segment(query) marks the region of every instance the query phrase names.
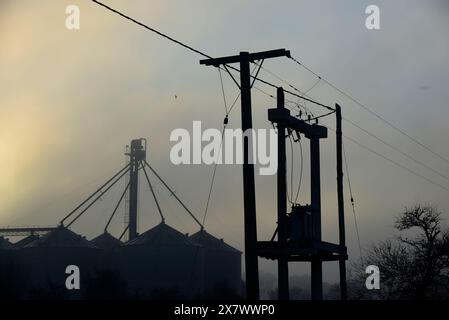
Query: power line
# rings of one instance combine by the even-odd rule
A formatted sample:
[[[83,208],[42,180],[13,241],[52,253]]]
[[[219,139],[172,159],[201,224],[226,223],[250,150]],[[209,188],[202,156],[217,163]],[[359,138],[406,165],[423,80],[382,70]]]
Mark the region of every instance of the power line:
[[[101,6],[118,15],[139,25],[144,28],[157,34],[162,37],[179,45],[187,49],[204,57],[211,58],[213,58],[212,57],[188,45],[169,36],[143,23],[138,21],[127,15],[126,15],[119,11],[101,2],[94,0],[90,0],[93,2]]]
[[[288,86],[300,94],[300,99],[304,99],[304,97],[309,97],[307,98],[312,99],[311,97],[306,94],[309,92],[319,83],[320,79],[313,84],[310,88],[303,92],[295,86],[290,83],[284,79],[274,72],[265,67],[264,67],[260,64],[253,62],[255,65],[260,66],[260,68],[272,76]],[[295,95],[295,96],[299,97],[296,95]]]
[[[288,103],[292,103],[298,108],[302,107],[305,111],[306,115],[309,114],[313,116],[313,113],[307,108],[296,103],[296,102],[289,100],[284,100]],[[277,100],[277,98],[273,95],[259,88],[260,87],[253,86],[253,88],[270,98],[274,100]],[[292,108],[286,104],[285,107],[287,109],[291,111],[294,111],[294,109],[290,109]],[[320,116],[321,117],[334,113],[334,111],[330,112]],[[315,119],[314,117],[313,119]]]
[[[222,92],[224,102],[224,106],[226,115],[228,114],[227,103],[225,94],[223,81],[222,77],[221,70],[220,68],[216,69],[218,70],[219,74],[220,81]]]
[[[418,173],[394,160],[393,160],[378,152],[366,146],[360,142],[346,135],[343,135],[344,138],[348,140],[362,148],[382,158],[387,161],[392,163],[397,166],[422,179],[423,179],[432,184],[439,187],[444,190],[449,192],[449,188],[446,187],[430,179],[425,176]],[[335,132],[335,130],[328,126],[325,126],[329,129]]]
[[[306,94],[308,93],[312,90],[320,83],[321,79],[321,77],[319,77],[315,83],[308,89],[304,92],[304,95],[308,95]]]
[[[181,46],[195,53],[207,58],[211,59],[213,58],[209,55],[188,45],[149,26],[109,6],[103,3],[96,0],[91,0],[91,1],[120,16],[150,31],[155,33],[160,36]],[[333,108],[313,100],[294,93],[287,90],[283,91],[287,93],[310,102],[319,106],[321,106],[329,110],[333,110]],[[274,84],[262,79],[255,76],[250,76],[255,80],[275,88],[278,88],[278,86]],[[223,66],[234,70],[240,72],[240,70],[232,66],[226,64]]]
[[[293,57],[290,56],[289,58],[297,64],[305,69],[320,79],[331,87],[338,92],[372,115],[379,119],[385,123],[390,127],[396,131],[400,133],[416,144],[417,144],[437,157],[449,164],[449,159],[434,151],[423,143],[418,140],[407,133],[402,129],[394,125],[394,124],[387,120],[379,114],[373,111],[367,106],[359,101],[349,94],[340,89],[336,86],[327,80],[323,78],[316,73],[312,70]]]
[[[298,200],[300,190],[301,188],[303,172],[303,156],[302,143],[300,138],[299,137],[298,144],[299,142],[300,156],[300,162],[301,160],[300,169],[299,182],[297,191],[295,199],[295,203],[297,203],[297,198]]]
[[[419,164],[426,168],[430,170],[441,177],[449,181],[449,177],[434,169],[428,165],[421,161],[406,153],[405,152],[377,136],[369,131],[358,125],[352,121],[346,118],[343,118],[344,120],[365,133],[370,136],[399,153],[418,164]]]
[[[401,129],[395,126],[390,122],[382,117],[360,102],[331,83],[327,80],[323,78],[294,58],[290,56],[289,58],[291,59],[299,65],[307,70],[346,97],[361,107],[387,124],[391,127],[436,156],[448,163],[449,163],[449,160],[435,152],[425,145],[409,135]],[[199,50],[192,47],[163,33],[118,11],[107,5],[95,0],[91,1],[118,15],[146,29],[195,53],[207,58],[212,59],[212,57]],[[389,161],[426,180],[431,183],[449,191],[447,188],[435,182],[390,159],[389,159],[373,150],[366,147],[352,139],[345,136],[345,137],[374,153]],[[302,95],[301,91],[292,85],[288,84],[290,88],[292,88],[296,91],[300,92],[301,94],[294,93],[288,90],[284,90],[284,92],[319,106],[321,106],[329,110],[334,110],[333,108],[308,98]],[[252,78],[262,83],[277,89],[278,86],[260,78],[252,76]],[[240,70],[232,66],[226,66],[238,72]]]
[[[285,80],[275,73],[260,65],[255,62],[252,62],[255,64],[259,66],[260,66],[260,68],[279,80],[288,86],[295,91],[299,93],[300,94],[291,93],[293,92],[284,89],[284,92],[297,97],[304,100],[325,108],[329,110],[333,110],[335,109],[331,107],[320,103],[314,100],[307,96],[307,94],[303,92],[296,87]],[[259,78],[255,78],[259,81],[263,83],[271,86],[276,88],[278,87],[266,81]],[[314,88],[313,87],[309,89],[307,90],[309,91]]]
[[[222,84],[222,88],[223,98],[225,105],[226,115],[229,115],[236,104],[241,94],[241,93],[240,89],[239,92],[228,110],[226,104],[226,100],[224,90],[224,86],[222,81],[221,72],[220,73],[220,80]],[[256,67],[252,69],[251,75],[252,75],[256,69]],[[218,68],[219,70],[222,68]]]
[[[293,144],[291,136],[291,134],[288,135],[288,136],[290,144],[291,156],[291,160],[290,179],[290,198],[289,200],[292,205],[293,203],[293,198],[294,190],[293,186],[294,182],[293,183],[294,177],[294,153]],[[287,191],[287,195],[288,197],[288,193]]]
[[[350,198],[354,221],[358,245],[360,255],[360,259],[363,266],[363,256],[360,238],[359,231],[356,214],[355,209],[354,199],[353,196],[351,183],[350,178],[346,153],[344,146],[342,142],[342,146],[345,164],[347,180],[350,193]]]

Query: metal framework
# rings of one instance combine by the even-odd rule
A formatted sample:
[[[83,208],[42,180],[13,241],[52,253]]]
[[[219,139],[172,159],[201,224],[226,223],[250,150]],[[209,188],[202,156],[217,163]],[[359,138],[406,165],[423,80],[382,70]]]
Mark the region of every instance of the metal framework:
[[[0,228],[0,236],[21,236],[38,235],[42,235],[47,233],[57,228],[56,226],[25,226],[21,227],[4,227]]]
[[[316,124],[311,124],[290,115],[290,111],[284,107],[284,93],[282,88],[278,88],[277,97],[277,108],[268,109],[268,120],[277,124],[278,136],[278,173],[277,177],[278,193],[278,215],[277,242],[273,237],[271,241],[259,241],[257,248],[259,256],[278,261],[279,299],[289,299],[288,266],[288,261],[302,261],[311,263],[311,291],[313,300],[319,300],[323,299],[322,284],[322,261],[339,261],[341,297],[344,301],[347,297],[346,282],[346,270],[347,250],[345,243],[342,158],[341,147],[341,107],[336,104],[337,128],[337,180],[339,235],[339,244],[330,243],[322,241],[321,228],[321,199],[320,166],[320,139],[327,139],[327,128]],[[310,140],[311,186],[311,205],[303,205],[293,204],[291,212],[287,212],[286,204],[287,200],[286,181],[286,152],[285,148],[286,130],[290,132],[295,131],[299,137],[301,133]]]
[[[316,124],[311,124],[290,115],[290,111],[285,108],[284,93],[283,88],[278,88],[277,108],[268,110],[268,120],[278,125],[278,164],[277,189],[278,213],[277,242],[274,235],[271,241],[257,241],[256,201],[255,196],[254,165],[249,162],[249,148],[252,138],[250,134],[244,141],[244,150],[243,178],[245,253],[246,289],[247,300],[259,299],[258,256],[278,260],[279,299],[289,299],[288,280],[288,261],[311,261],[312,293],[312,299],[322,299],[322,261],[339,261],[340,273],[341,298],[346,300],[346,270],[347,250],[345,244],[342,167],[341,140],[341,108],[337,105],[335,111],[337,115],[337,183],[339,227],[339,245],[322,241],[321,234],[321,196],[320,173],[320,139],[328,138],[327,128]],[[302,134],[310,141],[311,179],[311,204],[307,206],[293,205],[291,212],[287,213],[286,164],[285,139],[286,130]],[[264,59],[286,56],[290,58],[290,51],[283,49],[274,50],[254,53],[242,52],[239,55],[201,60],[200,64],[219,68],[223,67],[229,74],[241,91],[241,118],[243,131],[252,129],[251,92],[251,86],[250,63],[260,60],[259,71]],[[240,84],[229,71],[227,64],[240,63]]]

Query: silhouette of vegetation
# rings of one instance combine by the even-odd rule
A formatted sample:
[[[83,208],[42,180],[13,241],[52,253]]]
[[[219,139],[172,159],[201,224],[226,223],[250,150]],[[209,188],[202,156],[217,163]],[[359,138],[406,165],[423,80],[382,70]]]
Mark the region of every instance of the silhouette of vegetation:
[[[350,292],[352,299],[442,299],[449,296],[449,230],[442,227],[441,214],[438,209],[429,205],[417,205],[411,208],[407,208],[397,219],[394,227],[399,231],[399,235],[394,239],[381,242],[371,247],[364,259],[364,266],[360,265],[355,268],[357,272],[349,283]],[[377,265],[380,270],[380,290],[366,290],[365,285],[365,280],[367,276],[364,272],[366,265]]]

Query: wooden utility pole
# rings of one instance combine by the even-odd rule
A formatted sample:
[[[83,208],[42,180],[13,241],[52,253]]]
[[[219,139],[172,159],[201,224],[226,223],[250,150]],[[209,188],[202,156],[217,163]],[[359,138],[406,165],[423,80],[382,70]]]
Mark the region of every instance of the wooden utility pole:
[[[342,126],[341,107],[336,103],[336,146],[337,168],[337,186],[338,208],[339,234],[339,245],[345,248],[345,230],[344,207],[343,180],[343,170],[342,147]],[[347,300],[346,268],[346,258],[339,259],[340,285],[341,300]]]
[[[316,241],[321,242],[321,197],[320,174],[320,140],[313,136],[310,140],[310,158],[311,172],[310,176],[311,180],[311,202],[313,227],[312,225],[313,233],[313,239]],[[312,300],[323,300],[322,285],[322,260],[317,257],[313,257],[311,261],[311,290]]]
[[[284,124],[279,123],[277,127],[278,143],[278,160],[277,183],[277,204],[278,210],[277,214],[278,226],[278,240],[281,246],[285,247],[287,243],[287,236],[286,231],[287,223],[286,219],[287,209],[287,201],[286,196],[287,192],[286,169],[286,152],[285,143],[286,135],[285,133],[286,129]],[[289,300],[289,286],[288,257],[279,257],[278,262],[278,296],[279,300]],[[284,93],[283,88],[277,88],[277,107],[281,112],[284,108]]]
[[[256,209],[254,171],[254,165],[249,160],[249,146],[253,147],[252,136],[248,134],[248,138],[244,140],[243,186],[244,204],[245,253],[246,293],[247,299],[254,300],[259,299],[259,280],[257,246],[257,234]],[[240,64],[241,115],[242,129],[245,132],[252,129],[251,92],[251,84],[250,63],[259,60],[290,55],[289,51],[284,49],[274,50],[254,53],[242,52],[239,55],[201,60],[200,63],[209,66],[214,66],[219,68],[223,65],[238,63]]]

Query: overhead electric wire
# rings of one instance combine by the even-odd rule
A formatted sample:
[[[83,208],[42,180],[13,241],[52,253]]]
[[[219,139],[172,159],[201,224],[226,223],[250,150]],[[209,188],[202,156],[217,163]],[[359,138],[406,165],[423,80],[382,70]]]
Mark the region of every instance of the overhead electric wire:
[[[302,183],[303,169],[303,156],[302,143],[300,138],[298,141],[300,152],[300,173],[299,178],[298,187],[295,199],[295,203],[297,203],[298,198]]]
[[[274,100],[278,100],[277,99],[274,95],[270,94],[267,92],[263,90],[258,87],[254,86],[253,88],[265,95],[269,97]],[[294,108],[290,107],[292,106],[285,105],[285,108],[291,110],[289,111],[294,111]],[[286,100],[287,102],[291,102],[295,104],[297,103],[290,101]],[[312,113],[310,112],[309,112],[310,114]],[[332,111],[331,113],[333,113]]]
[[[292,204],[294,204],[293,200],[293,196],[294,190],[293,192],[294,168],[294,153],[293,144],[291,136],[291,134],[288,135],[288,136],[290,144],[291,156],[291,161],[290,180],[290,195],[289,202]],[[289,195],[288,191],[287,193],[287,197]]]
[[[297,102],[287,99],[285,99],[285,102],[294,104],[298,109],[303,108],[306,114],[310,113],[313,117],[314,116],[310,109],[305,106],[306,105],[301,105]],[[277,100],[277,98],[273,95],[269,93],[268,93],[260,88],[255,86],[253,86],[253,88],[267,96],[273,99],[273,100]],[[322,116],[325,116],[330,114],[334,112],[334,110],[332,110],[332,111]],[[284,91],[285,93],[285,88]]]
[[[346,153],[343,142],[342,145],[343,152],[347,178],[348,186],[350,194],[350,198],[353,216],[356,233],[358,244],[359,251],[360,255],[360,260],[362,264],[364,266],[363,257],[359,231],[357,219],[356,215],[354,199],[352,189],[347,159]]]
[[[321,79],[321,77],[319,77],[315,83],[308,89],[305,92],[304,90],[304,95],[306,95],[312,90],[320,83]]]
[[[91,0],[91,1],[120,16],[146,29],[155,33],[160,36],[181,46],[193,52],[209,59],[213,59],[211,56],[194,48],[159,31],[131,17],[97,0]],[[303,99],[312,103],[323,107],[330,110],[333,110],[333,108],[313,100],[294,93],[285,89],[284,92]],[[274,84],[262,79],[255,76],[251,76],[253,79],[270,86],[274,88],[278,88],[278,86]],[[229,68],[234,70],[240,72],[240,70],[230,65],[224,64],[225,68]]]
[[[226,115],[229,115],[235,106],[241,94],[241,93],[240,89],[239,92],[228,110],[227,105],[226,99],[224,93],[225,92],[222,78],[221,73],[221,68],[218,68],[218,69],[220,73],[220,80],[222,88],[223,98],[225,106]],[[251,75],[253,74],[256,69],[256,67],[251,71]]]
[[[306,101],[322,106],[329,110],[334,110],[334,108],[318,103],[309,96],[306,94],[309,92],[320,82],[320,79],[314,83],[311,87],[304,92],[300,90],[295,86],[291,84],[287,81],[272,71],[260,65],[261,68],[263,70],[271,75],[291,88],[295,91],[299,93],[299,95],[293,93],[289,91],[284,89],[284,92],[295,96]],[[254,64],[259,65],[255,62],[253,62]]]
[[[169,36],[143,23],[138,21],[127,15],[126,15],[119,11],[99,1],[94,0],[90,0],[93,2],[101,6],[118,15],[139,25],[144,28],[149,30],[168,40],[169,40],[183,47],[204,57],[209,58],[213,58],[208,55],[188,45]]]
[[[228,114],[228,112],[226,98],[225,94],[223,81],[222,77],[221,70],[220,68],[217,68],[219,75],[221,85],[222,93],[224,102],[225,112],[227,116]]]
[[[449,192],[449,188],[446,187],[434,181],[419,173],[418,173],[396,161],[391,159],[384,155],[366,146],[362,143],[346,135],[343,135],[344,138],[348,140],[362,148],[382,158],[387,161],[392,163],[397,166],[422,179],[423,179],[432,184],[439,187],[444,190]],[[326,126],[329,129],[335,132],[335,131],[332,127]]]
[[[202,224],[204,226],[208,212],[211,196],[215,180],[217,167],[219,162],[219,157],[223,155],[222,154],[221,152],[224,134],[229,120],[228,116],[232,108],[235,104],[240,94],[238,94],[233,104],[229,110],[230,111],[228,111],[226,103],[226,95],[221,74],[220,70],[220,80],[221,86],[224,105],[226,113],[223,122],[223,126],[221,136],[219,151],[213,168],[213,172],[210,184],[210,186],[206,203],[205,210],[203,215]],[[201,233],[200,238],[202,235]]]
[[[293,57],[291,56],[287,57],[297,64],[305,69],[317,77],[318,77],[324,82],[341,94],[372,115],[379,119],[390,127],[396,131],[400,133],[416,144],[420,146],[442,160],[449,164],[449,159],[436,152],[426,145],[418,140],[407,133],[402,129],[398,127],[391,122],[386,119],[358,100],[349,94],[340,89],[332,83],[326,79],[320,76],[308,67]]]
[[[449,181],[449,177],[434,169],[425,163],[415,158],[409,154],[406,153],[397,147],[396,147],[390,143],[380,138],[374,134],[360,126],[348,119],[343,117],[343,121],[344,120],[365,133],[370,136],[399,153],[416,163],[430,170],[441,177]]]
[[[404,131],[393,124],[348,94],[317,74],[312,70],[293,57],[288,57],[310,72],[337,91],[370,113],[384,122],[392,128],[408,138],[412,141],[447,163],[449,163],[449,160],[431,149],[427,146],[411,136]],[[195,53],[207,58],[212,59],[212,57],[190,46],[167,35],[136,20],[96,0],[91,0],[95,3],[118,15],[139,25],[157,34],[162,37],[167,39]],[[403,168],[413,174],[426,180],[431,183],[449,191],[449,189],[408,168],[397,162],[388,158],[381,154],[357,142],[351,138],[347,137],[346,138],[385,159]],[[335,110],[331,107],[308,98],[301,94],[297,94],[288,90],[284,90],[285,93],[292,95],[316,105],[321,106],[329,110]],[[252,76],[252,78],[262,83],[277,89],[278,86],[263,79]],[[240,70],[230,65],[224,65],[225,66],[238,72]],[[300,92],[300,90],[290,84],[288,84],[290,88],[292,88],[296,91]]]

